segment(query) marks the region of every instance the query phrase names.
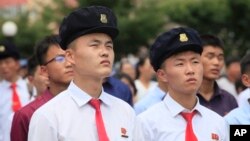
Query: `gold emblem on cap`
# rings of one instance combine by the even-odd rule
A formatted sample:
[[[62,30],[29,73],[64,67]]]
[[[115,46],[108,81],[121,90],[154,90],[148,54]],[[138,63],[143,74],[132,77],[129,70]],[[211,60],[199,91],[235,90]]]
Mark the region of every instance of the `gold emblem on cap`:
[[[0,46],[0,52],[4,52],[5,50],[5,46],[1,45]]]
[[[100,21],[103,23],[108,23],[107,16],[106,14],[100,14]]]
[[[178,39],[182,42],[184,42],[188,41],[188,37],[187,36],[185,33],[182,33],[179,35],[180,39]]]

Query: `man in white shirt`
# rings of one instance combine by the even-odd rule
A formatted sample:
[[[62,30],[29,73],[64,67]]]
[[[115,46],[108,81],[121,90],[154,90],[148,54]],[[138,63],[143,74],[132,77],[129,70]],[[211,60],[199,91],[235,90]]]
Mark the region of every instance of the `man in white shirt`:
[[[249,125],[250,123],[250,54],[246,54],[241,60],[241,79],[242,83],[248,88],[244,91],[242,92],[245,92],[239,95],[242,97],[239,97],[241,101],[239,101],[240,103],[239,107],[235,109],[230,112],[224,117],[228,124],[233,125],[233,124],[240,125]]]
[[[19,75],[20,64],[19,63],[20,55],[15,45],[8,41],[5,41],[0,43],[0,75],[3,79],[0,83],[0,141],[10,141],[10,132],[11,124],[14,112],[15,112],[25,105],[30,101],[30,96],[27,85],[26,81]]]
[[[104,79],[108,77],[112,71],[112,69],[114,58],[113,41],[118,34],[118,32],[115,15],[113,13],[109,8],[101,6],[91,6],[85,8],[77,9],[65,17],[60,27],[59,33],[61,40],[60,44],[62,49],[66,50],[66,59],[72,64],[74,71],[74,76],[68,88],[64,91],[37,110],[32,117],[30,127],[28,138],[29,141],[80,141],[84,140],[89,141],[96,141],[104,139],[103,141],[112,141],[123,140],[132,141],[132,134],[135,122],[135,113],[131,106],[125,102],[103,91],[102,83]],[[97,106],[93,104],[101,104]]]
[[[166,32],[159,36],[151,47],[150,52],[150,57],[151,63],[156,73],[157,77],[166,83],[165,87],[167,87],[168,92],[163,101],[150,107],[148,110],[138,115],[134,135],[135,133],[135,141],[190,141],[209,141],[213,140],[228,141],[228,129],[224,120],[221,116],[205,107],[200,104],[196,95],[202,81],[203,71],[203,67],[201,61],[201,57],[202,49],[200,37],[196,31],[190,28],[186,28],[178,27]],[[187,115],[191,118],[186,117]]]

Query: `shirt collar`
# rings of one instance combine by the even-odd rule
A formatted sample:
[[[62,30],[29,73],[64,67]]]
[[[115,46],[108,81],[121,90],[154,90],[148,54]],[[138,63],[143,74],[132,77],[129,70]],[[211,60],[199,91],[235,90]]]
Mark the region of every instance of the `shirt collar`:
[[[13,82],[10,82],[6,80],[2,80],[1,85],[6,87],[10,87],[12,83]],[[17,81],[15,82],[17,86],[20,86],[22,82],[23,78],[22,80],[22,77],[19,77]]]
[[[91,96],[84,91],[79,88],[73,81],[71,81],[69,86],[67,90],[72,98],[76,103],[79,107],[83,106],[89,102],[92,98]],[[104,105],[111,106],[112,104],[112,103],[109,98],[109,95],[105,92],[104,91],[102,87],[102,91],[101,94],[99,98],[103,103]]]
[[[186,111],[190,111],[190,110],[187,109],[182,106],[177,102],[168,94],[167,94],[164,99],[163,101],[167,108],[170,112],[170,114],[174,117],[180,114],[181,112]],[[202,107],[199,102],[199,99],[197,98],[196,97],[197,101],[197,102],[194,108],[192,109],[191,112],[195,110],[197,111],[197,113],[202,115]]]
[[[161,99],[165,99],[163,98],[167,95],[166,94],[159,86],[160,85],[156,85],[155,88],[156,86],[154,95],[159,98]]]

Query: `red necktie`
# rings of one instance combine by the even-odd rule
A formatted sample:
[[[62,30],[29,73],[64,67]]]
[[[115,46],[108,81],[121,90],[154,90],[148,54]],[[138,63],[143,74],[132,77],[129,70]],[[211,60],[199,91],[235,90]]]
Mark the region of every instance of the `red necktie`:
[[[100,107],[100,100],[98,99],[91,99],[89,102],[91,106],[95,108],[96,112],[95,114],[96,122],[97,129],[99,138],[99,141],[109,141],[108,136],[107,136],[103,121],[101,112]]]
[[[185,141],[198,141],[193,131],[192,124],[192,120],[193,116],[197,113],[194,111],[191,113],[181,113],[181,114],[183,117],[187,122],[186,130]]]
[[[13,112],[15,112],[19,109],[21,108],[21,101],[20,103],[19,97],[17,93],[16,88],[17,87],[16,83],[12,83],[11,85],[12,91],[12,108]]]

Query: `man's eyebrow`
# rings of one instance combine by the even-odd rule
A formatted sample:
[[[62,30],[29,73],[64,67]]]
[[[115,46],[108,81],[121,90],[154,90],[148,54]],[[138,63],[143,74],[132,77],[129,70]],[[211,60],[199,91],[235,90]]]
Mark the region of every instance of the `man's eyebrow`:
[[[94,39],[89,42],[90,43],[100,43],[100,40]]]
[[[106,44],[113,44],[113,42],[114,41],[110,40],[105,43]]]

